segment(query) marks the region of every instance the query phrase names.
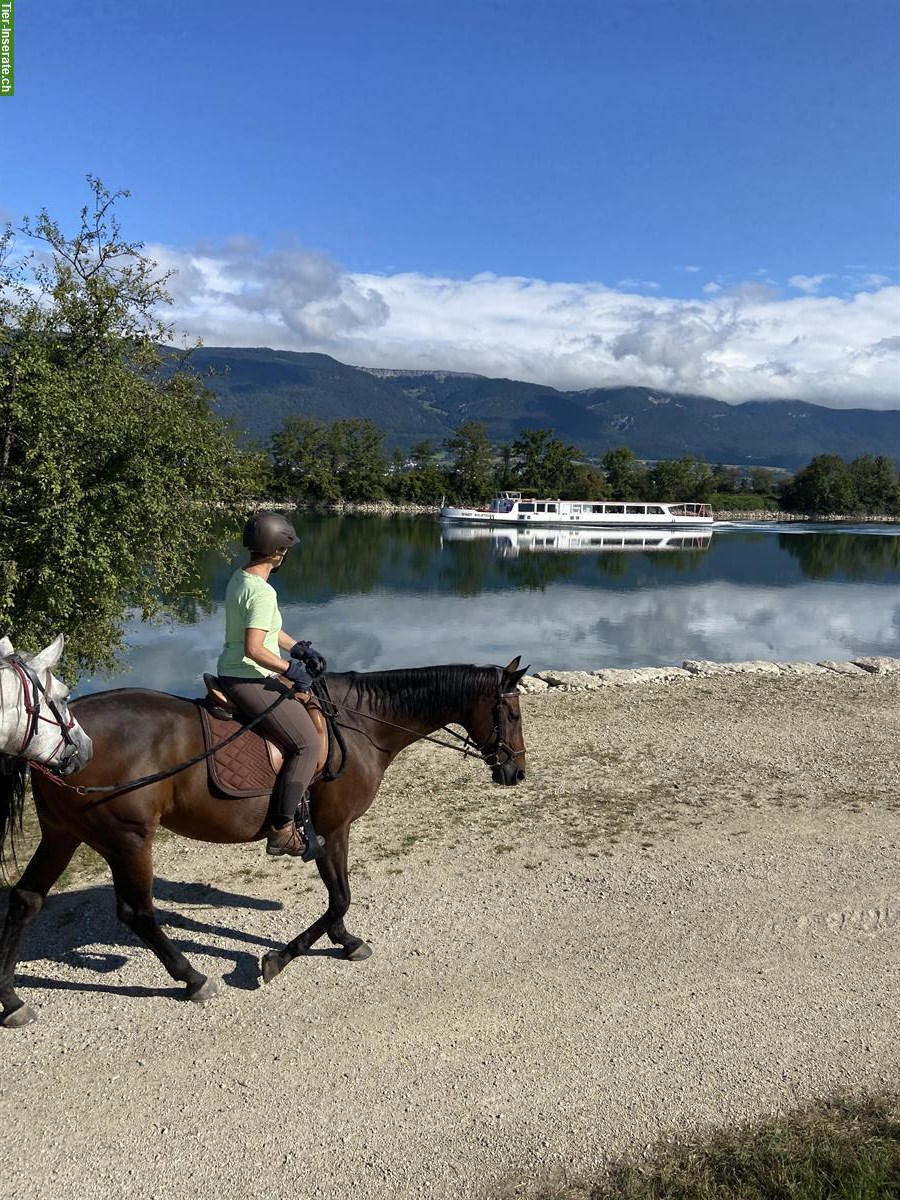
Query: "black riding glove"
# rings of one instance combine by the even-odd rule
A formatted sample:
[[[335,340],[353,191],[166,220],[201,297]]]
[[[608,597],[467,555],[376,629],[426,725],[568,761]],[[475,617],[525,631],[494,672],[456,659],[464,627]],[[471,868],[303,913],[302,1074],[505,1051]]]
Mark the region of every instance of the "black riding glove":
[[[285,674],[289,680],[295,684],[298,690],[305,691],[310,691],[312,684],[312,678],[306,668],[301,662],[295,661],[291,661]]]
[[[314,677],[323,674],[327,667],[326,659],[313,647],[309,641],[297,641],[290,651],[290,657],[303,662]]]

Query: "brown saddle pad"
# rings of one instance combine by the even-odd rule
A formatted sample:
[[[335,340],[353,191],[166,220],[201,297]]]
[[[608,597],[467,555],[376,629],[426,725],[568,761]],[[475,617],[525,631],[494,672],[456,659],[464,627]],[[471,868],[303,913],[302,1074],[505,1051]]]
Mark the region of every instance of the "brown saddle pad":
[[[283,759],[281,752],[252,728],[207,758],[210,783],[219,792],[230,797],[247,798],[271,794]],[[223,720],[213,715],[201,700],[198,704],[206,750],[218,746],[238,731],[239,723],[233,720]]]

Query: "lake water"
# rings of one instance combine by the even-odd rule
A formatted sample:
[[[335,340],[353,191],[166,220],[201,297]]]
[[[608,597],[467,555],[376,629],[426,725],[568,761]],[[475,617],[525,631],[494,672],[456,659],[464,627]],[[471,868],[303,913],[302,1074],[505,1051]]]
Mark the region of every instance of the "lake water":
[[[648,530],[628,545],[596,544],[571,545],[564,531],[500,532],[442,527],[435,518],[305,517],[295,521],[302,540],[274,579],[287,631],[320,647],[334,669],[364,670],[448,662],[504,663],[519,653],[536,670],[679,664],[685,659],[814,661],[881,654],[900,657],[900,527],[865,525],[787,525],[719,526],[708,536],[679,535],[669,541]],[[202,671],[214,671],[223,633],[222,597],[230,574],[243,560],[235,544],[233,558],[211,558],[202,565],[211,603],[187,623],[153,626],[134,620],[128,627],[127,673],[82,679],[78,693],[118,686],[146,686],[188,695],[198,694]]]

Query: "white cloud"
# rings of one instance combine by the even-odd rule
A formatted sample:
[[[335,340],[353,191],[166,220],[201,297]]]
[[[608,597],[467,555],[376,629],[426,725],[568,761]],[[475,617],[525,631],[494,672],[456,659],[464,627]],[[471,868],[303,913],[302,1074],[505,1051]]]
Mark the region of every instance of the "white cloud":
[[[890,284],[891,280],[886,276],[882,274],[870,273],[863,279],[862,286],[868,288],[879,288]]]
[[[630,290],[634,289],[655,290],[660,290],[661,285],[657,282],[627,277],[617,282],[616,287]]]
[[[897,337],[900,288],[877,285],[848,296],[806,294],[786,299],[765,282],[751,281],[726,290],[716,283],[705,284],[703,298],[687,299],[634,293],[596,283],[556,282],[483,273],[465,280],[403,272],[389,275],[350,273],[325,256],[296,246],[269,252],[248,239],[236,239],[223,246],[186,251],[160,246],[146,248],[162,265],[178,272],[171,282],[176,327],[212,345],[270,346],[283,349],[320,351],[356,365],[470,371],[570,388],[628,384],[707,393],[730,402],[754,398],[799,398],[835,406],[900,407],[900,370],[893,338]]]
[[[682,269],[689,273],[698,273],[702,268],[698,265],[687,265]]]
[[[809,276],[800,274],[790,276],[788,283],[792,287],[810,294],[817,292],[821,284],[832,277],[830,274],[821,274]]]

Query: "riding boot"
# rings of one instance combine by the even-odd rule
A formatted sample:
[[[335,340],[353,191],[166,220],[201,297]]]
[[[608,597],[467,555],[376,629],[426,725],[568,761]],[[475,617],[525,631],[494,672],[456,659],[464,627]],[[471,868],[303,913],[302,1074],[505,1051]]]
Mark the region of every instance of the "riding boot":
[[[273,856],[287,855],[292,856],[301,856],[307,848],[305,837],[294,820],[280,828],[273,827],[268,831],[266,849],[267,854]]]

